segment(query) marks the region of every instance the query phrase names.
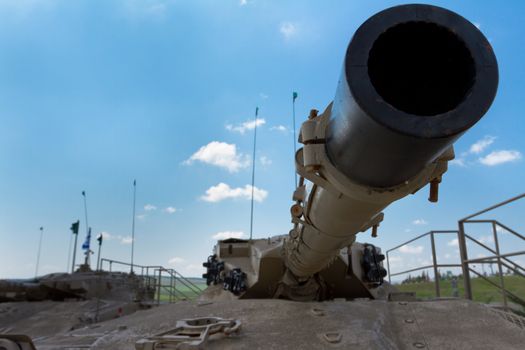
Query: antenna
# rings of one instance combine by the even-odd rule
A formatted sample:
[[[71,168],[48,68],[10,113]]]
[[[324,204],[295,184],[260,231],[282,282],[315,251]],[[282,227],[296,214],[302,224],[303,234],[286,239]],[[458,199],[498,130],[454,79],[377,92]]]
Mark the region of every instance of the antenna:
[[[134,190],[133,195],[133,208],[132,227],[132,233],[131,252],[131,268],[130,273],[134,273],[133,269],[134,265],[133,266],[134,260],[134,244],[135,238],[134,240],[135,232],[135,220],[136,200],[136,180],[134,180],[133,185]]]
[[[253,230],[253,223],[254,201],[254,188],[255,178],[256,148],[257,126],[258,116],[258,112],[259,108],[257,106],[255,110],[254,132],[253,156],[252,161],[252,172],[251,193],[251,205],[250,226],[250,241],[252,240]]]
[[[293,149],[294,147],[293,160],[294,167],[295,169],[295,156],[297,152],[297,147],[296,142],[297,144],[296,129],[295,106],[295,101],[298,97],[298,93],[293,91],[292,95],[292,99],[293,129]],[[297,182],[297,174],[294,169],[295,185],[295,189],[298,185]]]

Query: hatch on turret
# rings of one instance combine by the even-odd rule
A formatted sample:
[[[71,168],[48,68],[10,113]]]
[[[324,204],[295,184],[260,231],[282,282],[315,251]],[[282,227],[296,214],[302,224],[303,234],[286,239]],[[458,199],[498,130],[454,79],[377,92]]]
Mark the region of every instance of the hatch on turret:
[[[232,257],[248,257],[250,253],[250,244],[248,240],[244,240],[235,238],[232,238],[224,240],[218,242],[219,246],[219,257],[223,258]]]

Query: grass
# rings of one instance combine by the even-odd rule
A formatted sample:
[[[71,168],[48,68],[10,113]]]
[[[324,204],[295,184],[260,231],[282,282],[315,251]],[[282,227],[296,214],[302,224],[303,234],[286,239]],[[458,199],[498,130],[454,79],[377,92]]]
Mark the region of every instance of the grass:
[[[471,283],[474,300],[483,303],[502,303],[503,299],[501,294],[497,288],[481,278],[472,278]],[[400,291],[409,292],[416,292],[417,298],[427,299],[435,297],[435,287],[433,282],[421,282],[419,283],[412,283],[395,285]],[[525,300],[525,278],[518,276],[504,276],[504,283],[507,290],[524,300]],[[440,285],[441,297],[452,297],[453,295],[451,284],[449,280],[441,280]],[[177,286],[177,290],[183,293],[191,299],[198,298],[189,288],[180,283]],[[207,288],[205,280],[196,278],[189,279],[202,290]],[[463,297],[464,293],[463,280],[460,278],[457,283],[460,297]],[[161,290],[161,301],[169,301],[169,296],[165,290]],[[493,276],[487,278],[498,285],[499,283],[499,277]],[[182,294],[176,294],[179,296],[182,298]]]
[[[175,294],[178,300],[186,298],[190,300],[195,300],[198,296],[190,288],[180,282],[176,284],[176,290]],[[200,289],[203,290],[207,288],[205,280],[198,278],[187,278]],[[160,298],[161,302],[165,302],[169,301],[169,295],[167,289],[161,289],[161,294]],[[172,300],[173,302],[173,297]]]
[[[471,285],[473,296],[473,300],[484,303],[504,302],[502,296],[499,290],[488,282],[479,277],[471,279]],[[416,292],[416,296],[423,299],[435,297],[435,287],[434,282],[421,282],[419,283],[412,283],[395,285],[400,291],[409,292]],[[518,276],[504,276],[504,283],[506,289],[525,301],[525,278]],[[451,284],[449,280],[441,280],[440,285],[441,297],[452,297],[453,295]],[[459,279],[457,284],[460,298],[464,295],[463,279]],[[491,281],[499,285],[500,281],[498,276],[487,277]]]

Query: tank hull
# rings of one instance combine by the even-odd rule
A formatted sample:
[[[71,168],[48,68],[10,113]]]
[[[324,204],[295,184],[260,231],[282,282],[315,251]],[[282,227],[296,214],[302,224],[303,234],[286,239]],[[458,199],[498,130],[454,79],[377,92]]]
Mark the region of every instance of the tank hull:
[[[484,305],[464,300],[437,300],[413,302],[382,301],[368,300],[317,302],[302,303],[283,300],[247,300],[184,302],[159,307],[102,323],[95,326],[52,334],[43,332],[41,325],[44,313],[32,315],[33,320],[40,318],[40,322],[31,323],[20,320],[14,323],[0,316],[0,328],[10,326],[13,332],[23,332],[33,338],[39,350],[55,349],[67,346],[88,347],[92,349],[135,349],[135,342],[147,336],[174,328],[177,320],[212,315],[225,318],[240,319],[243,328],[236,334],[229,337],[217,335],[207,340],[206,349],[330,349],[334,348],[385,349],[411,349],[415,348],[440,349],[521,349],[525,340],[525,331],[515,324],[504,319]],[[340,339],[336,342],[331,342],[326,339]],[[57,321],[47,318],[47,322]]]

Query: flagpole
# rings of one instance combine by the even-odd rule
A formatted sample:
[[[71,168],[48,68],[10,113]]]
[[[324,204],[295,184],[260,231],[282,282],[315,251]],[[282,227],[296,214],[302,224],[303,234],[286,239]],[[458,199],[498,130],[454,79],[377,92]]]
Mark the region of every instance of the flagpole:
[[[43,227],[40,227],[40,237],[39,244],[38,248],[36,265],[35,272],[35,280],[38,276],[39,263],[40,257],[41,249],[43,234]]]
[[[91,234],[91,227],[89,227],[88,232],[86,239],[86,240],[83,245],[82,248],[86,250],[85,255],[85,260],[84,264],[86,267],[90,267],[90,255],[92,252],[90,248]]]
[[[294,149],[293,160],[293,164],[295,164],[295,158],[297,151],[297,147],[296,142],[297,144],[296,130],[296,126],[295,107],[295,101],[298,96],[297,92],[293,92],[292,96],[292,100],[293,120],[293,145]],[[298,185],[297,182],[297,174],[294,170],[295,182],[295,187],[296,189]]]
[[[78,236],[79,224],[79,220],[77,220],[77,222],[72,224],[71,228],[72,232],[75,236],[73,251],[72,265],[71,272],[72,273],[74,273],[76,259],[76,255]]]
[[[69,269],[70,264],[71,260],[71,253],[73,237],[71,236],[70,235],[69,247],[68,254],[68,258],[66,268],[66,274]]]
[[[135,238],[134,240],[135,232],[135,220],[136,200],[136,180],[134,180],[133,185],[134,189],[133,200],[133,209],[132,228],[132,233],[131,252],[131,269],[130,273],[133,273],[134,253],[134,244]]]
[[[88,217],[87,210],[87,206],[86,195],[85,191],[82,191],[82,195],[84,200],[85,218],[86,222],[86,235],[88,235],[89,231]]]
[[[252,240],[253,230],[253,223],[254,201],[254,186],[255,178],[256,148],[257,125],[258,118],[258,107],[256,107],[255,114],[254,135],[253,155],[252,162],[252,167],[251,200],[251,205],[250,226],[250,241]]]
[[[97,261],[97,266],[96,271],[99,271],[100,269],[100,262],[101,250],[103,237],[101,232],[98,238],[97,236],[97,240],[99,241],[99,245]]]

